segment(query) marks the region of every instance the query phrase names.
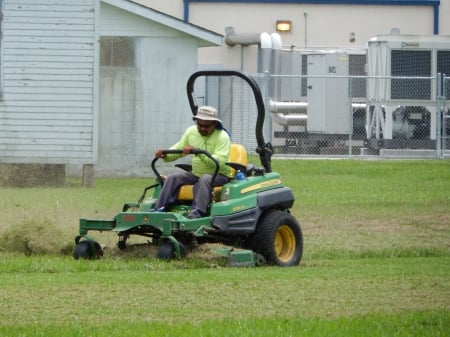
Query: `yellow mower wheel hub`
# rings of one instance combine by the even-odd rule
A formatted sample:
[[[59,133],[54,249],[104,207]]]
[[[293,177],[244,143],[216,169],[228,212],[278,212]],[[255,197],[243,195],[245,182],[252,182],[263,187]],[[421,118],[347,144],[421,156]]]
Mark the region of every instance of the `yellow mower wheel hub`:
[[[295,252],[296,242],[295,236],[293,230],[289,227],[285,225],[281,225],[277,230],[275,234],[275,251],[277,256],[281,261],[286,262],[293,258]]]

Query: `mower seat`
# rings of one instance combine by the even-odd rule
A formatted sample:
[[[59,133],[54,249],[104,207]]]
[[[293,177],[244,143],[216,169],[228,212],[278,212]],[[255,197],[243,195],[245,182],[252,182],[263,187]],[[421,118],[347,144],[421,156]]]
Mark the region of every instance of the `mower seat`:
[[[240,144],[232,143],[230,147],[229,161],[225,164],[231,167],[232,178],[234,178],[238,170],[242,172],[242,173],[246,174],[248,162],[246,149]],[[193,185],[182,185],[178,194],[177,200],[182,201],[193,201]],[[222,186],[214,187],[214,191],[215,201],[219,201],[222,188]],[[185,164],[179,165],[174,165],[188,171],[192,169],[192,167]]]

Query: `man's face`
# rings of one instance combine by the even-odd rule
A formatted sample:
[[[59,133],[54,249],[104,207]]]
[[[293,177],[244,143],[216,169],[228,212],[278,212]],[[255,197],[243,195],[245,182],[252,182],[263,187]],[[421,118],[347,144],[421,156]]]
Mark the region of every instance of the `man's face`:
[[[203,136],[209,136],[215,129],[215,121],[203,120],[197,119],[197,126],[199,133]]]

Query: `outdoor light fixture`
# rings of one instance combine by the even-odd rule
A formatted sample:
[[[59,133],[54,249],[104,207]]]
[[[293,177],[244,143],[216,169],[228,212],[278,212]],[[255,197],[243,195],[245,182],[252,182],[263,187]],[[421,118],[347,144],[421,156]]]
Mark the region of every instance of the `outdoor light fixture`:
[[[282,32],[289,32],[291,29],[291,21],[289,20],[278,20],[276,23],[276,30]]]

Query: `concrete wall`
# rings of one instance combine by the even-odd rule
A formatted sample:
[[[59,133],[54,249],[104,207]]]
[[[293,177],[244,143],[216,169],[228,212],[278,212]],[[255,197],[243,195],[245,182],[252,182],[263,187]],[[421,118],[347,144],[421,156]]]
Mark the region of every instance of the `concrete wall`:
[[[134,175],[138,176],[149,175],[151,162],[155,149],[159,147],[165,148],[176,142],[186,127],[192,123],[192,115],[189,108],[185,87],[187,79],[196,69],[198,43],[194,38],[170,28],[147,20],[102,3],[102,13],[101,36],[130,36],[134,46],[134,67],[121,67],[101,66],[100,71],[99,159],[95,167],[96,175]]]

